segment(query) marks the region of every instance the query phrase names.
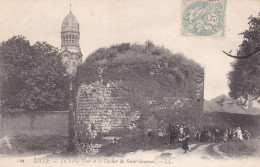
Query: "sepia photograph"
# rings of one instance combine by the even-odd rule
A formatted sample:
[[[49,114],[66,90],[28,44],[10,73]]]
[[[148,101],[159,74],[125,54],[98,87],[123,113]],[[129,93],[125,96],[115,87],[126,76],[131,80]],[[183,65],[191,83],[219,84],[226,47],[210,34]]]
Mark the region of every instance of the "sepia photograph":
[[[0,167],[28,167],[35,166],[54,167],[58,166],[129,167],[158,166],[185,167],[203,166],[210,167],[258,167],[260,162],[260,0],[36,0],[0,0]]]

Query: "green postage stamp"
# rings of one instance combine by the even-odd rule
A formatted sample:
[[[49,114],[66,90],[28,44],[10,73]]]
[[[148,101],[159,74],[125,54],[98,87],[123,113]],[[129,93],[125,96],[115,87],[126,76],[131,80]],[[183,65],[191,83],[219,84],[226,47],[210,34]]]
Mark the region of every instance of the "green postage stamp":
[[[183,0],[182,22],[182,35],[189,36],[199,36],[220,37],[224,37],[225,29],[225,17],[226,1],[224,0]]]

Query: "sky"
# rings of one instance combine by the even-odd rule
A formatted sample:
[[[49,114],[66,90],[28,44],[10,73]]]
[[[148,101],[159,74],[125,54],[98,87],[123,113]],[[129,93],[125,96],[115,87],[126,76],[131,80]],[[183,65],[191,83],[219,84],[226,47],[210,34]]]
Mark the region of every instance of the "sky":
[[[232,54],[235,54],[243,39],[242,35],[237,35],[248,28],[248,17],[252,15],[257,16],[260,11],[260,0],[227,0],[227,5],[225,15],[225,38],[186,36],[181,35],[182,0],[0,0],[0,41],[7,40],[16,35],[24,35],[32,44],[38,41],[45,41],[54,46],[60,48],[61,42],[60,36],[61,26],[63,20],[70,10],[70,2],[72,12],[78,20],[80,25],[80,45],[83,56],[83,60],[91,53],[101,47],[108,47],[111,45],[126,42],[142,44],[148,39],[158,46],[163,46],[175,53],[183,53],[184,56],[197,62],[205,69],[205,80],[204,99],[209,100],[222,94],[228,95],[229,90],[228,85],[227,75],[231,68],[231,63],[234,59],[226,56],[222,52],[223,50],[228,51],[232,50]]]

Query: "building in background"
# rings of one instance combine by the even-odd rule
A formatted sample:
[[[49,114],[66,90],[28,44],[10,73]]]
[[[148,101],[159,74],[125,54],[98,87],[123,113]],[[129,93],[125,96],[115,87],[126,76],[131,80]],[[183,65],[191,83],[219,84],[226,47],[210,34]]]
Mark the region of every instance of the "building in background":
[[[232,98],[225,95],[221,95],[211,100],[205,100],[203,103],[203,111],[204,125],[207,126],[215,126],[225,128],[233,128],[240,127],[243,129],[255,129],[255,127],[259,127],[260,125],[260,109],[256,108],[242,108],[236,104],[236,100]]]
[[[69,13],[62,22],[61,33],[61,49],[59,54],[61,54],[63,63],[66,67],[67,71],[70,75],[74,75],[76,72],[78,64],[79,66],[82,62],[82,55],[79,42],[80,38],[80,29],[78,21],[76,17],[72,14],[71,9]]]

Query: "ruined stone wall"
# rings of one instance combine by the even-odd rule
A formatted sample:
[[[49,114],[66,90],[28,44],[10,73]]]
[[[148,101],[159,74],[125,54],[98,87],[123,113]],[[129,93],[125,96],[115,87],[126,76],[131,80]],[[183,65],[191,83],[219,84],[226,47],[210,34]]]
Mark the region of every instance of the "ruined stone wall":
[[[133,122],[140,118],[140,115],[138,111],[132,111],[130,105],[125,101],[124,97],[118,94],[118,85],[114,82],[110,82],[105,85],[99,81],[97,81],[89,85],[84,85],[84,84],[79,87],[77,98],[77,103],[75,119],[75,128],[76,136],[79,142],[84,142],[84,140],[97,138],[98,134],[108,133],[112,130],[125,129],[132,129],[135,125]]]
[[[177,125],[184,124],[197,127],[201,126],[202,106],[203,101],[200,101],[196,99],[179,97],[164,97],[159,103],[156,100],[149,97],[150,98],[146,98],[146,100],[150,107],[149,109],[150,111],[143,117],[145,117],[144,121],[145,129],[146,130],[148,126],[151,129],[155,132],[156,132],[160,129],[163,133],[167,133],[167,131],[166,130],[169,124]]]
[[[185,123],[194,125],[199,124],[199,116],[202,110],[203,97],[191,98],[175,97],[173,93],[172,97],[155,98],[144,92],[133,89],[124,89],[122,86],[122,82],[110,81],[103,83],[102,76],[101,79],[90,84],[81,84],[78,89],[76,100],[75,123],[75,144],[79,152],[84,153],[89,153],[89,151],[95,152],[105,145],[123,137],[122,133],[115,132],[114,130],[128,130],[137,127],[137,123],[142,114],[142,129],[146,133],[147,127],[151,128],[155,133],[160,129],[163,133],[167,133],[166,129],[170,123],[175,125]],[[140,104],[136,102],[138,101],[142,100]],[[197,91],[198,92],[203,95],[203,92]],[[131,98],[127,97],[131,94]],[[120,87],[118,83],[121,83]]]

